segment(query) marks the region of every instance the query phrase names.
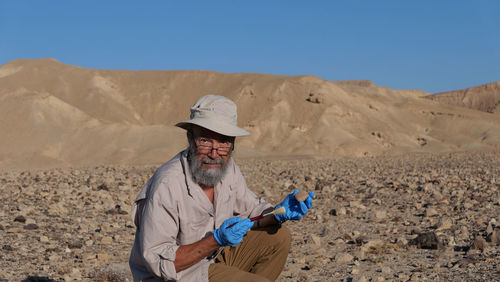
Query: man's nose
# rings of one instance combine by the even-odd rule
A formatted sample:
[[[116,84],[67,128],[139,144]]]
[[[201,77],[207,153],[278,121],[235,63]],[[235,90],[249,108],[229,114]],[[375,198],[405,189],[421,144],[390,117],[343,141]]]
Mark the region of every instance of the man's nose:
[[[220,144],[216,141],[212,140],[212,147],[209,154],[209,157],[213,158],[217,158],[219,155],[217,149],[218,149]]]
[[[218,153],[216,148],[213,147],[208,155],[210,158],[214,159],[218,157],[219,157]]]

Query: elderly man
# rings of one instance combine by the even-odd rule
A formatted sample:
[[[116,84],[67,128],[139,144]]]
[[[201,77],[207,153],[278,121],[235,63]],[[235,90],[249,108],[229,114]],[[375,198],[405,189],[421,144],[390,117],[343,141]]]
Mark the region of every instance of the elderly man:
[[[290,194],[277,207],[285,206],[286,214],[268,216],[253,222],[249,218],[257,216],[273,210],[273,206],[254,194],[247,188],[243,175],[231,156],[234,148],[235,137],[248,135],[248,132],[238,127],[236,105],[230,100],[222,96],[206,95],[199,99],[191,109],[190,120],[178,123],[177,126],[186,129],[189,147],[160,167],[142,189],[134,203],[132,214],[136,227],[136,237],[129,261],[134,280],[145,281],[264,281],[275,280],[282,271],[289,251],[291,238],[289,230],[280,224],[288,220],[298,220],[312,207],[313,192],[309,192],[309,197],[303,202],[295,201],[294,194]]]

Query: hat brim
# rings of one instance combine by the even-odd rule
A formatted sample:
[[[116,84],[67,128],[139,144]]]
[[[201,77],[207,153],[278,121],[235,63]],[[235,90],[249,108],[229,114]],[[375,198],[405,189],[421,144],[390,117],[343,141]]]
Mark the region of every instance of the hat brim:
[[[222,135],[234,137],[245,136],[250,135],[250,132],[236,126],[230,124],[219,122],[215,120],[211,120],[194,118],[194,119],[189,120],[177,123],[176,126],[187,130],[192,125],[196,125],[207,129]]]

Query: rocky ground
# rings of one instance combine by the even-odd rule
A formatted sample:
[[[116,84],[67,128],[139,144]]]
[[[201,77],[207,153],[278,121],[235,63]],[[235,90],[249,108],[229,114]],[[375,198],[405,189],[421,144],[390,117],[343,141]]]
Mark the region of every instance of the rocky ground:
[[[316,195],[312,210],[302,221],[287,223],[293,233],[293,246],[280,281],[375,281],[394,280],[401,281],[496,280],[500,278],[500,151],[439,154],[414,154],[396,157],[344,158],[325,160],[238,160],[250,189],[276,203],[293,189],[314,190]],[[127,262],[134,235],[134,227],[130,219],[130,204],[142,186],[155,170],[156,166],[128,167],[99,166],[93,168],[20,171],[0,171],[0,281],[41,280],[131,280]]]

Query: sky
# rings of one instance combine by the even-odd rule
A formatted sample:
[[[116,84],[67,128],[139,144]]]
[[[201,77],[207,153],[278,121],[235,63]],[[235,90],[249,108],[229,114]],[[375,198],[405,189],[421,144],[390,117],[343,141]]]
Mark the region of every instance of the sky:
[[[44,1],[0,0],[0,65],[16,59],[54,58],[64,63],[88,68],[122,70],[207,70],[231,73],[241,72],[287,75],[314,75],[329,80],[363,79],[372,80],[375,84],[396,89],[419,89],[433,93],[466,88],[500,80],[500,1],[492,0],[463,1],[459,0],[379,1],[368,0],[334,1],[272,1],[165,1],[60,0]]]

